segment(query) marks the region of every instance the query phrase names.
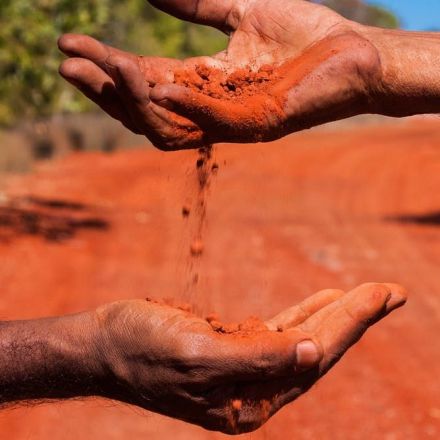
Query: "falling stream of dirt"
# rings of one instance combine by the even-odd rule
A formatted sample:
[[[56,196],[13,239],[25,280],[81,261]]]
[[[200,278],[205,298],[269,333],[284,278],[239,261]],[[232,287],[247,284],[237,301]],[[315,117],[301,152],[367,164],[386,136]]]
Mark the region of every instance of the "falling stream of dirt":
[[[189,251],[187,256],[186,271],[182,295],[184,300],[197,305],[201,314],[208,312],[203,308],[210,305],[206,303],[206,295],[201,292],[200,280],[201,272],[201,263],[206,245],[204,238],[204,232],[206,224],[207,210],[207,204],[213,178],[217,173],[219,167],[213,157],[214,149],[212,145],[206,145],[198,150],[198,154],[195,165],[195,180],[194,173],[190,173],[190,178],[196,181],[189,186],[193,188],[197,186],[196,195],[190,194],[193,199],[184,203],[182,207],[182,215],[188,226],[190,236]],[[252,72],[247,69],[241,69],[228,75],[220,70],[198,65],[194,70],[184,70],[175,73],[174,82],[189,89],[222,101],[226,103],[232,99],[238,100],[264,92],[276,76],[271,67],[264,66],[257,72]]]
[[[268,328],[260,318],[252,316],[241,323],[225,323],[221,321],[217,314],[213,313],[206,315],[206,306],[210,304],[206,300],[207,295],[200,287],[200,280],[202,267],[201,262],[206,246],[204,235],[206,224],[208,203],[213,177],[217,174],[219,167],[214,158],[213,146],[209,145],[199,149],[195,165],[197,190],[193,202],[183,204],[181,213],[185,221],[192,220],[190,231],[188,255],[187,253],[188,262],[183,297],[186,304],[169,304],[200,316],[206,316],[206,320],[211,326],[214,331],[220,334],[243,338],[251,337],[260,332],[269,332]],[[268,420],[271,411],[272,403],[265,399],[252,399],[244,401],[240,398],[232,398],[229,403],[229,411],[227,419],[230,429],[238,433],[237,427],[244,407],[253,407],[253,409],[260,412],[262,420]],[[193,178],[195,173],[190,173]]]
[[[182,216],[185,221],[190,221],[189,236],[189,247],[187,257],[187,266],[183,291],[183,296],[184,300],[195,304],[200,304],[202,294],[199,288],[201,266],[201,262],[205,249],[204,230],[205,232],[208,203],[208,199],[213,178],[217,173],[219,167],[213,157],[214,149],[212,145],[208,145],[199,149],[195,165],[195,173],[196,180],[195,184],[197,189],[192,202],[186,203],[182,206]],[[191,179],[194,179],[194,173],[191,173]],[[198,310],[198,312],[207,312],[204,310]]]
[[[184,310],[190,310],[199,316],[205,316],[214,331],[227,337],[241,338],[249,338],[260,332],[268,332],[268,329],[262,320],[256,317],[251,317],[241,323],[223,323],[214,312],[207,316],[210,311],[209,292],[207,292],[206,280],[200,280],[203,273],[203,258],[207,245],[204,235],[206,226],[208,203],[213,178],[218,172],[218,165],[214,159],[212,144],[199,149],[195,165],[195,169],[190,175],[191,200],[184,203],[181,211],[184,221],[188,223],[189,237],[188,247],[186,257],[186,272],[184,278],[184,285],[181,298],[190,306],[184,305]],[[197,98],[202,99],[203,95],[220,101],[224,104],[233,100],[237,102],[248,102],[249,97],[256,99],[257,108],[260,103],[256,96],[263,96],[277,77],[272,68],[264,66],[257,72],[253,72],[248,69],[241,69],[229,75],[219,70],[209,68],[205,66],[199,66],[193,71],[183,71],[175,75],[175,83],[200,94]],[[260,411],[262,420],[266,420],[269,416],[271,408],[271,401],[259,398],[251,398],[247,401],[238,398],[230,400],[228,423],[234,432],[242,415],[250,406]],[[254,111],[253,117],[259,119],[258,112]],[[260,121],[256,120],[254,126],[258,126]],[[240,127],[244,133],[246,127]],[[230,114],[225,111],[225,117]]]

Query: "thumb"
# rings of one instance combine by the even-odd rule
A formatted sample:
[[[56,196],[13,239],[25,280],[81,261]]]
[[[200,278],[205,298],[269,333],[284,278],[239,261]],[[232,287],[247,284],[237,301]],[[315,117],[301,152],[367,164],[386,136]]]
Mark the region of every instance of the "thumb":
[[[188,118],[200,125],[209,125],[213,124],[217,121],[221,121],[224,116],[228,112],[226,103],[202,93],[193,90],[188,87],[175,84],[158,84],[150,91],[150,99],[155,103],[165,108]]]
[[[218,142],[258,142],[263,139],[267,127],[260,127],[261,121],[267,120],[264,115],[265,108],[258,103],[253,105],[249,102],[245,104],[233,101],[218,99],[181,85],[171,84],[155,85],[149,94],[152,102],[190,120],[201,128],[206,134],[208,139],[211,143]]]
[[[310,369],[318,365],[322,358],[323,351],[319,343],[308,334],[297,330],[289,330],[284,332],[277,332],[265,331],[250,337],[235,335],[218,335],[217,342],[215,346],[216,368],[217,374],[227,380],[254,381],[266,380],[271,378],[292,377],[295,373]]]
[[[232,15],[238,16],[236,14],[231,14],[231,12],[237,2],[236,0],[224,0],[220,1],[212,0],[188,0],[184,1],[178,0],[148,0],[152,5],[165,12],[178,18],[195,23],[213,26],[227,33],[235,27],[229,18]]]
[[[321,342],[324,353],[320,366],[321,375],[329,370],[343,355],[349,348],[359,340],[369,327],[396,309],[406,303],[407,293],[401,286],[394,284],[366,283],[348,293],[340,299],[323,308],[302,323],[299,328],[303,331],[313,335]]]

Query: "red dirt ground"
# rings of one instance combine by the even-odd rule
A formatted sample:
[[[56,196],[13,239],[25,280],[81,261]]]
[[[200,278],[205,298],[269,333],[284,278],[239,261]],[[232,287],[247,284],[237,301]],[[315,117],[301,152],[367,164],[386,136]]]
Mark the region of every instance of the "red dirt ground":
[[[323,287],[350,288],[367,281],[387,281],[403,283],[411,293],[408,304],[371,330],[361,342],[310,392],[280,412],[259,431],[242,437],[250,439],[423,439],[440,437],[440,158],[440,123],[433,121],[415,120],[400,124],[337,132],[318,131],[298,134],[272,144],[253,146],[218,146],[215,157],[220,169],[211,186],[198,289],[203,299],[180,296],[186,283],[189,232],[181,207],[196,195],[195,152],[163,153],[152,150],[125,151],[113,154],[78,154],[61,161],[48,163],[31,175],[3,178],[1,185],[15,202],[14,209],[3,206],[0,210],[0,280],[2,288],[0,316],[5,319],[27,318],[79,311],[121,298],[176,297],[185,301],[196,301],[203,312],[217,311],[224,320],[241,320],[252,314],[267,318]],[[0,412],[1,439],[85,439],[218,439],[224,436],[124,405],[95,399],[7,410]]]

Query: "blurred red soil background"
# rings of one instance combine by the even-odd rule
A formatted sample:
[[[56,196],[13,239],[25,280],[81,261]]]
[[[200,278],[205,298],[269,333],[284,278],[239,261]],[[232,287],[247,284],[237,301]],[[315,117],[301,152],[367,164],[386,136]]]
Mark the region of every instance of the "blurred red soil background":
[[[200,284],[197,292],[182,298],[187,275],[189,226],[181,214],[182,205],[196,195],[195,152],[164,153],[151,149],[103,153],[77,153],[41,165],[29,175],[5,175],[0,178],[0,251],[0,319],[21,319],[69,313],[93,308],[103,303],[124,298],[174,297],[197,303],[201,312],[217,311],[224,320],[240,320],[254,313],[265,319],[322,288],[350,288],[367,281],[399,282],[410,290],[409,304],[369,331],[332,371],[307,394],[275,415],[260,431],[242,436],[249,439],[420,439],[440,437],[440,185],[440,122],[435,119],[412,119],[403,123],[301,133],[267,145],[216,146],[215,156],[220,167],[209,195],[204,254],[200,263]],[[0,412],[0,438],[17,440],[32,439],[220,439],[226,436],[124,405],[96,399],[9,409]]]

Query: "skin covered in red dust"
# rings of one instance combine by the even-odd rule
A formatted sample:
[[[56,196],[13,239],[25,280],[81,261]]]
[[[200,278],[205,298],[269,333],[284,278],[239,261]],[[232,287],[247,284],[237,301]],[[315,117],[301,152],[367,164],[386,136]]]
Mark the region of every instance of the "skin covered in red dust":
[[[415,33],[369,27],[347,20],[328,8],[313,2],[298,0],[281,0],[274,5],[270,0],[232,0],[224,2],[205,1],[150,0],[155,6],[182,19],[216,27],[230,36],[227,49],[214,55],[179,60],[167,58],[137,56],[105,45],[87,36],[67,34],[59,40],[60,49],[71,58],[62,63],[60,71],[63,76],[110,115],[119,120],[132,131],[147,136],[154,145],[165,150],[196,148],[217,142],[251,142],[272,140],[290,133],[324,123],[364,113],[375,113],[397,116],[439,112],[440,84],[437,78],[440,33]],[[253,95],[241,100],[238,93],[233,93],[234,99],[225,99],[239,78],[252,85]],[[265,74],[276,73],[267,84],[270,88],[265,91],[255,86],[255,71],[261,80]],[[230,77],[224,84],[229,89],[225,97],[217,80],[222,74]],[[182,78],[189,84],[200,86],[209,77],[210,86],[197,90],[182,85]]]
[[[7,322],[0,325],[1,346],[0,367],[1,404],[32,400],[58,399],[85,396],[100,396],[134,405],[205,427],[231,434],[253,431],[263,424],[282,407],[304,393],[338,361],[345,351],[359,339],[369,326],[405,303],[406,293],[399,285],[365,284],[347,293],[335,290],[322,291],[264,323],[254,318],[232,327],[195,316],[184,307],[172,307],[161,302],[140,300],[122,301],[105,305],[94,311],[54,318]]]
[[[257,317],[250,317],[241,323],[222,323],[214,314],[204,319],[197,317],[186,304],[170,307],[166,302],[149,300],[145,303],[136,301],[105,306],[98,310],[101,322],[106,322],[107,316],[113,318],[109,328],[112,347],[109,354],[115,363],[111,350],[119,351],[118,344],[130,346],[130,335],[120,329],[119,324],[125,327],[132,321],[134,333],[149,327],[151,340],[149,357],[155,358],[159,353],[166,365],[177,356],[178,360],[175,367],[163,369],[159,364],[154,366],[155,374],[146,374],[141,382],[136,381],[136,387],[147,391],[163,375],[163,379],[168,381],[170,374],[174,375],[173,388],[164,389],[152,400],[134,402],[126,389],[120,389],[119,400],[126,401],[212,429],[235,434],[254,430],[263,424],[285,404],[294,400],[307,390],[340,359],[342,346],[347,347],[358,340],[367,327],[404,303],[406,298],[405,290],[396,285],[366,284],[350,292],[329,289],[317,293],[265,322]],[[131,376],[138,377],[143,368],[142,364],[127,362],[124,355],[111,367],[123,373],[120,379],[124,382]],[[183,400],[179,397],[180,389],[186,389],[186,380],[178,371],[182,362],[200,384],[194,391],[194,401],[187,395]],[[210,404],[209,414],[198,412],[200,395]],[[311,340],[321,348],[318,358],[310,349]],[[292,345],[298,347],[305,342],[303,353],[291,353]],[[129,358],[135,355],[140,348],[135,344]],[[168,392],[177,393],[171,400]],[[347,309],[349,309],[351,318],[347,320]],[[215,372],[215,368],[227,370]]]
[[[201,130],[199,141],[213,143],[220,142],[257,142],[273,140],[295,131],[325,122],[329,116],[324,96],[310,103],[299,103],[295,97],[305,85],[315,91],[325,87],[330,91],[337,86],[330,81],[322,82],[322,74],[317,74],[316,69],[336,69],[336,65],[342,64],[342,58],[350,59],[354,53],[371,50],[369,43],[354,33],[327,37],[309,48],[297,58],[285,62],[280,65],[263,65],[257,71],[250,68],[242,68],[229,72],[225,69],[221,69],[204,65],[197,65],[191,69],[178,70],[174,72],[174,86],[168,86],[158,82],[151,92],[151,97],[155,102],[192,120]],[[360,111],[361,100],[355,97],[354,87],[356,83],[360,94],[365,86],[360,78],[351,82],[352,90],[348,93],[341,89],[338,93],[343,94],[345,99],[351,99],[350,106],[351,111]],[[180,101],[167,98],[167,90],[173,90]],[[173,116],[175,120],[180,132],[183,128],[181,116]],[[195,137],[196,129],[189,123],[187,136]],[[343,65],[349,66],[347,59]],[[295,119],[291,118],[290,114],[295,114]],[[370,71],[370,77],[376,74]]]
[[[224,141],[247,142],[270,140],[313,125],[371,110],[368,93],[377,88],[380,81],[380,67],[376,48],[363,34],[363,28],[326,8],[309,2],[284,0],[275,7],[266,0],[223,2],[203,1],[205,6],[197,9],[200,16],[194,14],[195,3],[159,0],[153,4],[181,18],[213,25],[230,35],[228,49],[211,57],[189,58],[183,61],[156,57],[140,57],[112,48],[85,36],[66,35],[59,40],[60,49],[70,57],[61,67],[61,74],[106,111],[134,132],[145,134],[158,148],[167,149],[198,148],[205,145]],[[204,72],[214,86],[218,72],[230,76],[225,85],[234,87],[240,82],[244,87],[237,87],[234,100],[219,99],[221,93],[209,96],[181,85],[191,75],[193,79],[188,82],[196,85],[203,81]],[[241,98],[249,98],[240,102],[237,92],[247,89]],[[263,94],[260,85],[270,86]],[[257,82],[269,76],[268,81]],[[207,8],[206,15],[200,11]]]

